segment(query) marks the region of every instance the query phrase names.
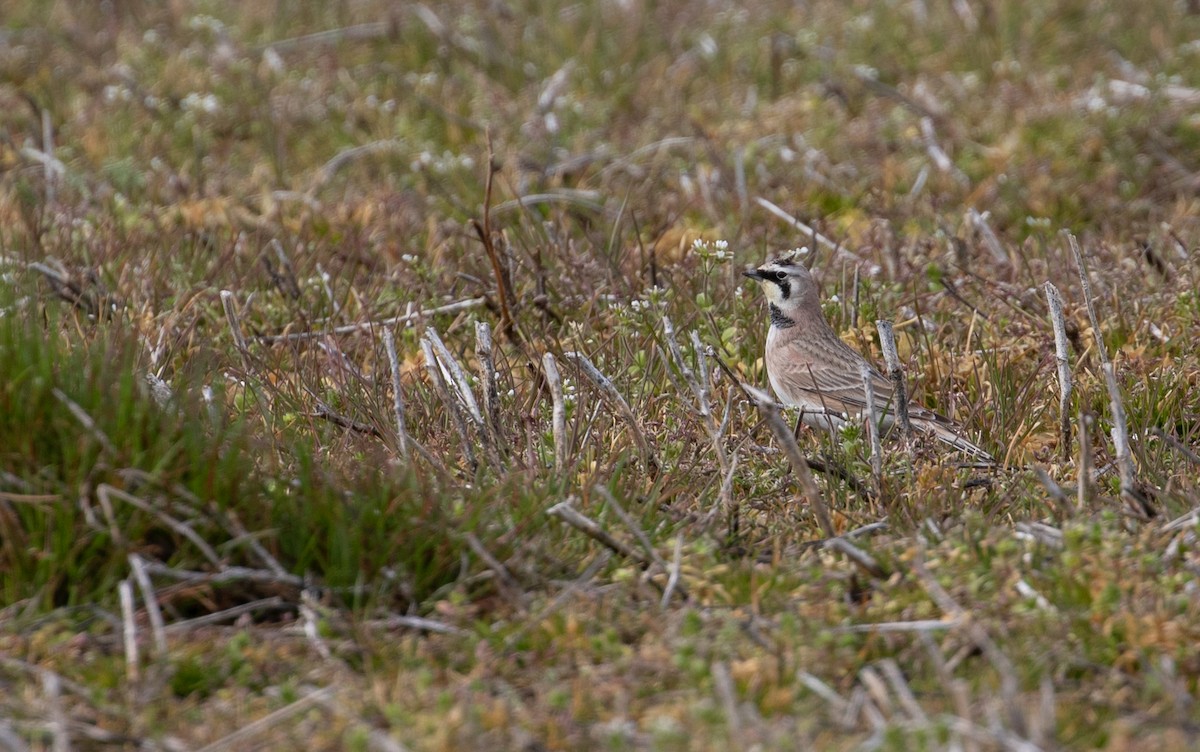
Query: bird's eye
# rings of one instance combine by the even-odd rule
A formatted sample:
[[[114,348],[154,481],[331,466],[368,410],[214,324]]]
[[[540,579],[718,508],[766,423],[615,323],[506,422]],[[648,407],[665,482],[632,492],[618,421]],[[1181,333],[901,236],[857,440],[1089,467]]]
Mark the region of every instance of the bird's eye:
[[[783,282],[787,277],[786,273],[781,271],[774,271],[770,276],[777,282]]]

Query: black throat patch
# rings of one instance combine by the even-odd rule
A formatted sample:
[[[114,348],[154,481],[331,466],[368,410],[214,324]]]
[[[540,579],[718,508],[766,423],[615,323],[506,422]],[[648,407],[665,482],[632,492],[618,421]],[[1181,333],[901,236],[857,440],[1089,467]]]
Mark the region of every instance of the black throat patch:
[[[795,320],[785,315],[780,308],[773,303],[769,304],[770,319],[772,326],[781,329],[788,329],[796,324]]]

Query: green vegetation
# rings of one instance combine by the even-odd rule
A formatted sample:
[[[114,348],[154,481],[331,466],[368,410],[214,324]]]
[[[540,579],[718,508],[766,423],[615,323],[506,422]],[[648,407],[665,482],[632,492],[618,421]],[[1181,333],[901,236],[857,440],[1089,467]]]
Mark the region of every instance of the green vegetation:
[[[1200,744],[1200,601],[1197,597],[1200,420],[1199,271],[1200,16],[1190,2],[749,2],[430,3],[48,3],[8,2],[0,38],[0,740],[12,748],[331,749],[1191,749]],[[832,323],[852,345],[880,361],[875,318],[893,319],[915,398],[958,419],[1009,467],[993,471],[961,467],[934,447],[888,443],[882,479],[873,481],[866,432],[800,436],[838,537],[831,545],[759,411],[736,381],[765,388],[763,303],[740,269],[796,246],[807,246]],[[1070,416],[1088,415],[1087,450],[1062,442],[1047,280],[1063,291],[1075,386]],[[1130,432],[1135,485],[1121,488],[1099,340],[1112,361]],[[1065,231],[1083,247],[1100,331],[1094,331]],[[549,353],[561,378],[562,430],[556,430]],[[491,331],[494,399],[477,334]],[[1084,454],[1096,478],[1077,494]],[[398,380],[405,429],[398,426],[392,381]]]

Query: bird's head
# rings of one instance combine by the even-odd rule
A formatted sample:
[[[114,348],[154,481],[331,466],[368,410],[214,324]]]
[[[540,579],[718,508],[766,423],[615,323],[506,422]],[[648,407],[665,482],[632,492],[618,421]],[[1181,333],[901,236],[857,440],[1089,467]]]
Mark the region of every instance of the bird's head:
[[[769,303],[777,307],[785,314],[805,306],[819,305],[818,289],[815,281],[807,269],[791,257],[782,257],[766,263],[756,269],[744,271],[743,275],[755,280],[760,284]]]

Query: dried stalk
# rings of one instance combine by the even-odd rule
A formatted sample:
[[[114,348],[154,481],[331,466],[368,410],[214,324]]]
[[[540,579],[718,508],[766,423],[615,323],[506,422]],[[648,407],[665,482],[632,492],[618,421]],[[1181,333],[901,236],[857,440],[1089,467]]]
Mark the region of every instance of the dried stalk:
[[[474,471],[478,466],[478,460],[475,454],[460,401],[451,394],[444,378],[442,370],[434,353],[433,348],[428,338],[422,338],[420,343],[425,362],[424,364],[434,388],[442,402],[446,405],[461,441],[463,455],[469,467]]]
[[[591,538],[615,553],[633,561],[643,569],[647,569],[652,564],[652,560],[645,554],[614,537],[593,520],[587,517],[574,508],[573,504],[574,496],[552,506],[546,513],[560,520]]]
[[[599,391],[601,395],[609,405],[625,422],[631,431],[646,466],[653,472],[657,472],[660,467],[657,457],[651,448],[634,413],[628,403],[620,393],[610,379],[600,372],[587,356],[579,352],[566,352],[565,356],[575,362],[587,378]]]
[[[854,254],[840,245],[789,214],[775,204],[761,197],[755,197],[754,201],[761,207],[777,218],[794,228],[798,229],[813,238],[814,242],[822,244],[835,253],[840,252],[859,260]]]
[[[1109,363],[1108,355],[1094,305],[1086,259],[1075,236],[1068,232],[1064,232],[1075,260],[1081,284],[1082,290],[1094,336],[1097,344],[1097,348],[1102,365]]]
[[[139,659],[136,622],[135,618],[133,588],[132,584],[128,579],[118,582],[119,599],[122,613],[123,635],[123,641],[126,665],[127,677],[130,682],[137,682],[139,678]]]
[[[909,406],[906,383],[897,350],[893,322],[885,320],[877,320],[876,324],[887,369],[887,374],[893,385],[895,403],[894,408],[900,428],[902,437],[909,443],[913,439],[914,433],[909,414]]]
[[[236,306],[235,294],[228,290],[220,290],[220,297],[222,306],[234,338],[235,345],[244,358],[248,353],[246,340],[241,325]]]
[[[1112,432],[1120,481],[1121,496],[1128,501],[1136,498],[1135,468],[1130,447],[1126,416],[1121,397],[1119,386],[1116,380],[1114,368],[1111,363],[1104,363],[1103,368],[1109,395],[1113,421]]]
[[[787,457],[800,482],[802,494],[806,497],[813,510],[824,535],[829,539],[834,539],[836,535],[829,512],[808,464],[800,450],[792,431],[780,415],[777,405],[766,393],[742,381],[741,386],[743,390],[755,403],[760,413]]]
[[[424,339],[430,342],[436,355],[447,384],[451,387],[480,433],[485,453],[493,467],[499,470],[503,464],[500,458],[494,435],[480,410],[464,370],[447,348],[434,328],[428,327]]]
[[[673,360],[687,386],[694,395],[700,420],[713,448],[723,479],[731,475],[731,462],[726,450],[724,434],[728,426],[727,419],[718,422],[711,407],[711,389],[708,365],[704,348],[695,330],[690,333],[691,342],[697,359],[698,375],[687,364],[677,340],[674,327],[670,319],[664,315],[662,319],[663,333]],[[732,496],[732,486],[722,482],[720,492],[720,506],[732,520],[736,518],[737,508]]]
[[[825,542],[825,548],[838,552],[845,556],[869,575],[884,580],[888,575],[887,570],[876,561],[872,556],[856,546],[844,537],[834,537]]]
[[[128,558],[134,577],[142,594],[151,628],[156,651],[160,658],[167,656],[168,648],[165,626],[160,607],[152,584],[141,557],[136,554],[130,554]]]
[[[865,414],[871,450],[870,459],[870,464],[875,485],[877,491],[882,491],[882,449],[880,433],[879,415],[876,410],[876,399],[874,390],[872,368],[865,362],[861,362],[860,367],[860,374],[863,384],[865,399]]]
[[[659,554],[644,531],[611,493],[608,489],[600,485],[596,485],[593,490],[604,499],[609,508],[615,513],[622,522],[636,537],[649,558],[663,571],[667,572],[669,568]]]
[[[1048,280],[1044,285],[1052,325],[1054,330],[1057,368],[1060,391],[1060,438],[1062,459],[1066,461],[1070,454],[1071,424],[1070,403],[1073,385],[1070,366],[1068,344],[1062,299],[1059,290]]]
[[[983,244],[996,261],[1006,266],[1011,265],[1009,257],[1000,241],[988,223],[986,214],[982,214],[972,207],[967,212],[966,219],[968,224],[978,232],[983,241]]]
[[[331,334],[345,334],[369,332],[379,328],[391,327],[409,323],[443,313],[452,313],[480,306],[486,302],[486,298],[480,297],[455,302],[429,309],[412,312],[378,321],[370,321],[340,326],[325,330],[294,332],[272,335],[261,335],[253,337],[257,341],[268,343],[302,341],[322,338]]]
[[[407,461],[409,457],[409,440],[406,428],[405,413],[401,383],[401,371],[393,333],[390,328],[384,328],[383,337],[385,348],[389,363],[393,390],[393,407],[396,425],[398,449],[401,457]]]
[[[500,438],[499,401],[497,375],[494,364],[493,345],[490,327],[485,321],[475,321],[476,345],[475,353],[479,363],[482,386],[482,396],[485,419],[495,434],[498,445],[502,445]]]
[[[556,474],[560,475],[564,472],[566,459],[566,433],[565,404],[561,377],[554,357],[552,353],[546,352],[543,357],[543,367],[552,402],[552,430],[554,445],[554,465]]]

